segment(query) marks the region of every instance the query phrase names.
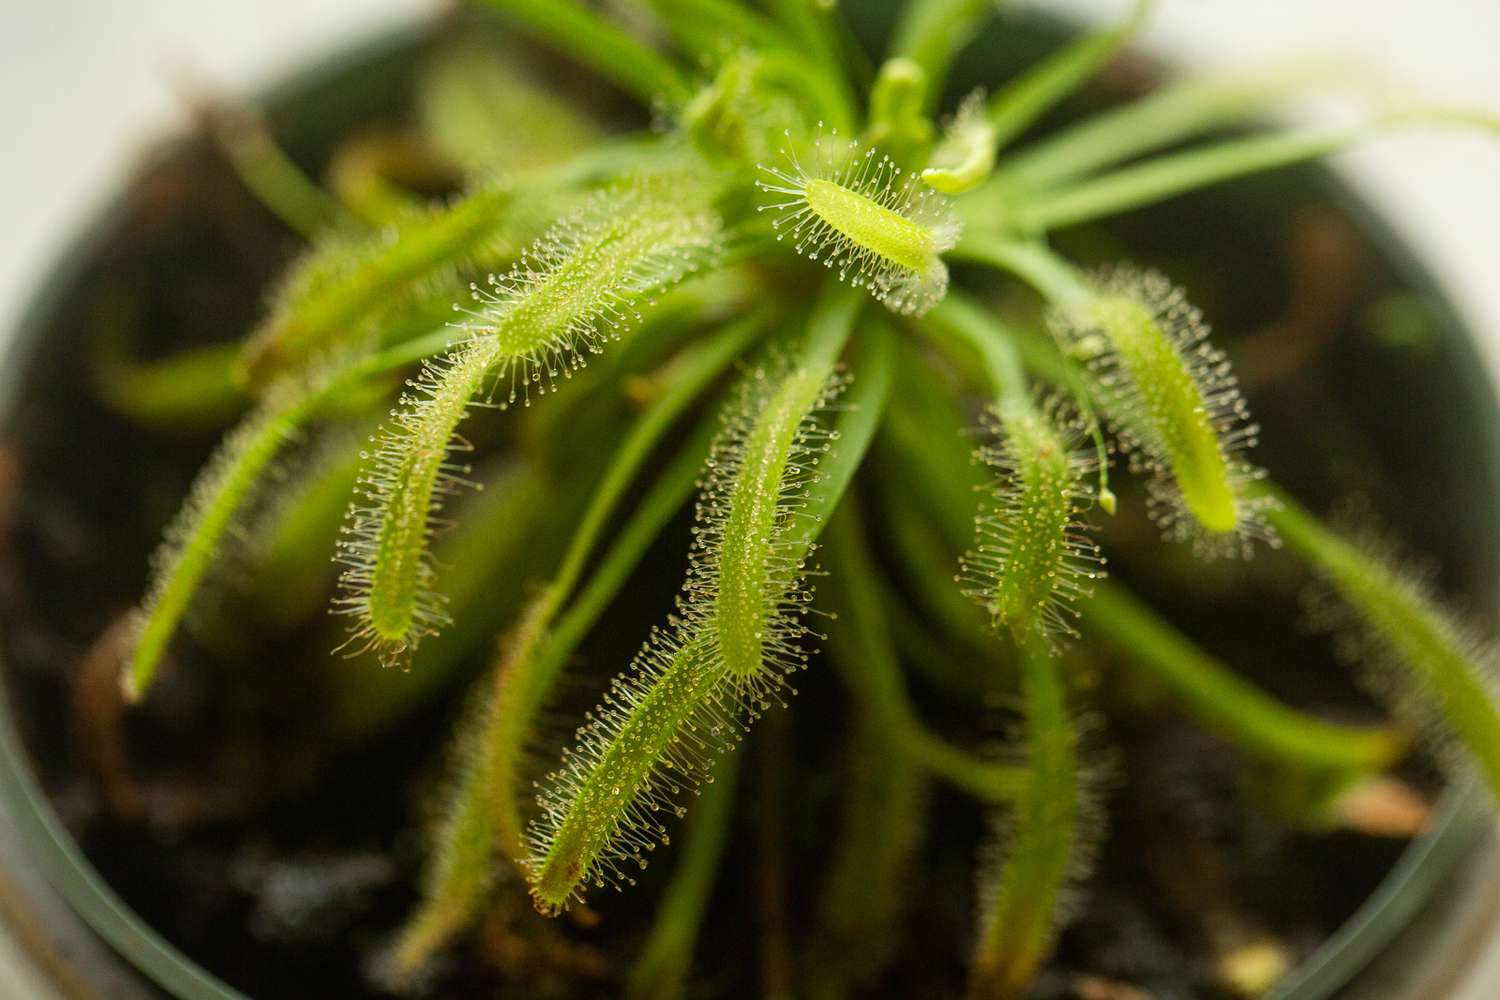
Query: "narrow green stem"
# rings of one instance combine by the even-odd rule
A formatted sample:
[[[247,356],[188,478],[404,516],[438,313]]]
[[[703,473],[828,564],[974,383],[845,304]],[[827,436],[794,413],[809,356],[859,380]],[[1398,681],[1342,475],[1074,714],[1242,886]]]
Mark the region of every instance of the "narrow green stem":
[[[961,428],[966,418],[944,386],[935,384],[923,360],[909,355],[902,364],[902,388],[883,426],[882,459],[879,464],[881,523],[888,525],[888,544],[906,575],[899,593],[889,577],[880,579],[882,601],[907,661],[946,690],[968,697],[994,688],[1001,662],[984,612],[955,586],[954,569],[973,535],[976,491],[984,485],[988,476],[963,446]],[[943,486],[915,494],[907,484],[915,481]],[[941,656],[933,651],[945,645],[926,637],[943,636],[948,644]],[[943,505],[936,517],[930,504]]]
[[[751,45],[760,51],[787,49],[791,42],[781,27],[736,0],[650,0],[650,6],[658,12],[662,23],[684,49],[700,59],[716,62],[725,55],[727,40]]]
[[[837,76],[825,71],[810,70],[804,57],[791,49],[759,50],[755,70],[759,78],[792,94],[805,96],[814,112],[828,126],[846,133],[853,131],[855,121],[854,108],[849,94]]]
[[[810,1000],[843,1000],[852,990],[878,981],[903,941],[902,919],[912,900],[906,886],[917,865],[916,855],[922,844],[926,784],[919,764],[891,744],[878,720],[863,712],[856,717],[841,776],[844,789],[837,844],[824,864],[828,871],[822,886],[819,925],[806,962],[806,988],[799,994]]]
[[[292,482],[283,486],[268,518],[258,518],[251,531],[255,553],[249,566],[250,590],[258,621],[276,634],[285,634],[311,620],[313,615],[325,608],[326,595],[334,570],[329,556],[362,463],[361,451],[370,425],[363,425],[366,433],[357,435],[351,430],[313,450],[316,457]]]
[[[1155,0],[1136,0],[1130,16],[1120,25],[1085,35],[1058,53],[1038,64],[996,92],[989,102],[988,116],[995,133],[996,148],[1005,146],[1108,63],[1134,35],[1143,22]]]
[[[246,187],[279,218],[302,236],[310,239],[325,231],[334,224],[349,221],[348,213],[298,167],[276,142],[262,118],[254,112],[233,110],[223,115],[216,134],[234,170]]]
[[[612,544],[544,642],[535,657],[518,713],[522,719],[532,719],[548,699],[554,680],[602,614],[627,582],[650,546],[671,519],[691,497],[716,429],[709,423],[700,428],[665,469],[616,534]],[[529,732],[530,724],[522,721],[522,728]]]
[[[451,168],[425,140],[407,133],[381,130],[352,138],[343,144],[325,169],[328,186],[348,211],[375,231],[394,223],[420,209],[422,199],[415,191],[429,185],[442,184],[451,178]]]
[[[244,410],[248,399],[232,377],[240,345],[232,342],[182,350],[159,360],[139,361],[124,356],[124,351],[104,350],[90,363],[92,382],[107,405],[135,421],[156,430],[196,432],[221,428]]]
[[[953,288],[943,301],[925,316],[920,326],[928,331],[959,341],[979,355],[987,379],[1001,399],[1024,396],[1029,389],[1023,363],[1014,343],[1014,336],[996,316],[965,293]]]
[[[572,536],[570,545],[550,587],[556,606],[568,600],[598,536],[645,461],[690,402],[766,329],[770,318],[768,309],[761,309],[733,323],[719,333],[688,350],[671,364],[661,379],[666,387],[615,451],[608,468],[592,491],[590,503]]]
[[[865,457],[885,414],[894,381],[893,335],[882,319],[873,319],[857,342],[861,354],[855,363],[856,377],[842,401],[843,409],[834,425],[836,440],[833,450],[819,462],[819,477],[809,488],[793,538],[794,550],[806,556],[848,490]]]
[[[892,734],[918,762],[938,777],[982,802],[1000,804],[1012,803],[1020,793],[1025,781],[1024,771],[1012,764],[985,759],[954,746],[926,728],[908,725]]]
[[[941,531],[954,556],[963,551],[973,538],[975,493],[989,478],[974,460],[962,429],[968,419],[944,383],[913,350],[903,358],[901,391],[893,403],[882,440],[889,449],[889,457],[884,466],[898,479],[892,481],[911,485],[902,494],[906,502],[920,503],[929,523]]]
[[[906,590],[913,593],[919,606],[908,610],[919,612],[924,624],[963,643],[969,658],[995,648],[986,617],[977,604],[965,597],[955,585],[953,569],[962,550],[949,547],[945,537],[910,498],[896,496],[897,481],[891,481],[887,487],[891,494],[884,512],[890,524],[890,543],[911,578]],[[905,598],[893,596],[886,603],[905,603]]]
[[[830,632],[830,652],[844,680],[856,697],[903,750],[941,778],[985,801],[1004,802],[1017,792],[1025,778],[1015,767],[981,759],[951,745],[924,728],[911,705],[873,578],[878,571],[868,553],[856,507],[849,506],[832,522],[828,540],[829,559],[838,568],[828,589],[836,595],[837,618]]]
[[[464,335],[448,325],[437,329],[428,331],[372,353],[352,366],[349,372],[334,384],[330,385],[325,394],[326,398],[333,399],[346,392],[364,380],[409,366],[441,352]]]
[[[960,51],[968,45],[984,22],[992,15],[995,0],[913,0],[905,5],[887,52],[888,58],[908,58],[924,70],[928,84],[924,105],[928,109],[935,107],[942,97],[943,86],[952,63]]]
[[[479,0],[511,17],[533,34],[617,84],[649,106],[662,98],[671,106],[680,106],[691,96],[691,90],[678,68],[660,54],[607,21],[575,0]]]
[[[1154,679],[1199,722],[1214,733],[1268,761],[1303,769],[1362,772],[1382,770],[1401,758],[1406,750],[1406,739],[1388,727],[1351,726],[1328,723],[1296,711],[1269,696],[1197,647],[1119,584],[1105,582],[1096,586],[1094,597],[1085,604],[1081,627],[1116,648],[1147,676]]]
[[[1071,187],[1017,198],[1007,222],[1024,232],[1043,232],[1144,207],[1209,185],[1319,158],[1361,141],[1390,128],[1432,125],[1476,128],[1488,132],[1500,132],[1495,117],[1483,113],[1449,109],[1434,109],[1389,114],[1359,125],[1255,136],[1166,156],[1091,179]]]
[[[1289,134],[1277,134],[1230,141],[1205,149],[1174,154],[1085,181],[1074,186],[1026,197],[1013,210],[1014,226],[1025,232],[1043,232],[1105,217],[1147,206],[1212,184],[1322,157],[1360,140],[1368,134],[1367,129],[1342,127]]]
[[[1052,305],[1062,307],[1075,306],[1090,299],[1094,294],[1075,267],[1039,242],[1014,240],[990,233],[972,232],[966,234],[950,254],[953,259],[980,263],[1010,272],[1029,284]]]
[[[873,80],[875,72],[874,62],[853,29],[850,18],[844,15],[847,8],[839,6],[839,0],[816,0],[828,8],[827,17],[828,29],[841,56],[844,69],[856,89],[867,90]]]
[[[978,645],[978,638],[989,639],[982,618],[962,624],[960,635],[974,638],[956,638],[947,631],[949,624],[945,620],[928,621],[906,595],[895,594],[887,581],[882,593],[884,605],[898,649],[906,662],[922,673],[925,680],[947,696],[965,702],[990,695],[997,686],[992,679],[1001,675],[998,669],[987,668],[981,672],[970,670],[970,664],[984,661],[993,646],[986,650]],[[945,590],[952,590],[952,575],[948,573],[940,578]],[[965,609],[978,613],[978,606],[971,601],[961,601]],[[958,557],[943,549],[948,565]],[[910,557],[901,555],[907,570],[913,569]]]
[[[679,858],[655,911],[652,926],[641,954],[631,972],[627,996],[636,1000],[677,1000],[682,997],[704,915],[707,908],[724,853],[733,814],[741,755],[732,753],[719,761],[713,772],[713,782],[699,794],[694,809],[683,826]]]
[[[1023,147],[998,165],[994,186],[1012,192],[1041,190],[1066,183],[1093,171],[1244,120],[1246,116],[1270,106],[1322,79],[1342,77],[1328,65],[1296,64],[1261,73],[1191,80],[1169,86],[1112,111],[1106,111]]]
[[[818,10],[814,0],[767,0],[766,5],[787,28],[793,38],[793,44],[801,47],[804,54],[802,64],[805,77],[823,76],[826,82],[819,85],[829,87],[838,94],[838,120],[848,123],[855,121],[858,104],[851,81],[844,71],[844,55],[840,39],[828,13]]]

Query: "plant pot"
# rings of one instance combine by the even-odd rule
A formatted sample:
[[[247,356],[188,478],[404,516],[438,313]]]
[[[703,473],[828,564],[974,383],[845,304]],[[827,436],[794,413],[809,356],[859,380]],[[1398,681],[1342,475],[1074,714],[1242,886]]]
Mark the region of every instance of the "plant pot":
[[[37,679],[17,664],[49,659],[45,652],[12,653],[29,635],[10,604],[5,613],[7,660],[0,689],[0,917],[9,936],[0,945],[0,970],[9,962],[28,982],[26,996],[141,998],[172,996],[190,1000],[242,996],[155,933],[102,878],[60,821],[58,796],[44,794],[36,775],[39,755],[49,753],[48,732],[58,727],[38,717]],[[1432,830],[1409,846],[1364,906],[1274,993],[1284,1000],[1319,1000],[1328,996],[1394,998],[1461,995],[1459,989],[1483,989],[1470,972],[1500,930],[1500,855],[1469,789],[1450,788]],[[1426,394],[1448,402],[1431,416],[1444,473],[1466,483],[1451,523],[1434,527],[1440,553],[1459,548],[1474,591],[1493,596],[1500,576],[1500,550],[1493,529],[1500,490],[1500,452],[1493,441],[1500,415],[1466,332],[1434,282],[1370,210],[1325,170],[1303,169],[1193,198],[1169,212],[1243,217],[1268,202],[1319,205],[1336,215],[1372,256],[1389,285],[1420,304],[1438,328],[1421,376]],[[81,353],[80,319],[91,314],[79,291],[112,262],[111,249],[151,205],[152,190],[138,184],[74,243],[28,311],[9,351],[1,406],[10,454],[20,441],[54,456],[73,450],[75,462],[88,463],[90,442],[71,427],[40,428],[31,422],[38,400],[67,388],[69,358]],[[278,137],[304,163],[324,160],[333,137],[374,118],[397,102],[416,55],[431,39],[422,35],[393,37],[350,53],[274,90],[263,102]],[[955,80],[1009,71],[1062,36],[1058,24],[1027,21],[976,47]],[[1120,231],[1138,236],[1163,218],[1150,211],[1125,220]],[[165,165],[190,154],[179,149],[161,154]],[[141,553],[130,552],[115,562],[139,566]],[[193,463],[179,454],[166,459],[190,470]],[[66,550],[38,557],[67,563]]]

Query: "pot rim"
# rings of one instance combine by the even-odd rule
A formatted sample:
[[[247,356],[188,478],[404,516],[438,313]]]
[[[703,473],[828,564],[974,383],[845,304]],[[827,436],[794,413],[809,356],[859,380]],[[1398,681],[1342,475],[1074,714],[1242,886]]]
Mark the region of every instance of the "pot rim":
[[[0,806],[14,826],[26,855],[37,861],[47,881],[86,926],[152,984],[180,1000],[252,1000],[194,961],[135,914],[92,865],[61,822],[31,770],[29,756],[17,726],[8,686],[0,679]],[[1462,779],[1445,788],[1432,826],[1407,847],[1376,889],[1344,924],[1267,994],[1267,1000],[1323,1000],[1352,981],[1397,937],[1490,831],[1484,789]],[[1500,496],[1500,405],[1475,343],[1475,332],[1456,308],[1454,299],[1377,206],[1381,200],[1362,191],[1353,177],[1322,162],[1301,167],[1311,186],[1351,220],[1408,287],[1434,305],[1447,347],[1457,352],[1459,386],[1473,407],[1490,415],[1478,429],[1484,454],[1492,456],[1490,494]],[[13,408],[21,379],[50,320],[77,282],[101,233],[112,231],[123,216],[130,178],[126,177],[78,224],[20,310],[2,354],[10,362],[0,367],[0,420]],[[442,20],[432,18],[382,31],[290,72],[252,97],[255,107],[276,106],[303,92],[429,39]],[[1038,22],[1074,27],[1075,23],[1062,17],[1033,13]]]

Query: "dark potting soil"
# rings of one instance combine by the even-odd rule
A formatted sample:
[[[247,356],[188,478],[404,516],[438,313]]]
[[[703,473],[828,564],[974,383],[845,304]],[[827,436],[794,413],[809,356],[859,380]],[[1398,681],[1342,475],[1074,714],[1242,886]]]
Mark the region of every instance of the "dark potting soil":
[[[254,325],[273,279],[301,245],[241,188],[210,142],[195,139],[148,166],[98,240],[83,246],[17,377],[20,390],[0,438],[0,631],[4,680],[39,780],[92,863],[144,919],[203,966],[252,997],[379,998],[389,938],[416,901],[426,819],[440,793],[444,749],[462,701],[462,683],[356,752],[325,744],[320,688],[305,667],[306,635],[233,649],[179,641],[148,704],[123,716],[89,668],[90,654],[142,593],[149,556],[215,436],[148,433],[99,404],[88,361],[106,339],[122,337],[141,359],[234,338]],[[1315,505],[1352,493],[1369,496],[1395,534],[1434,558],[1446,587],[1481,598],[1492,591],[1493,539],[1486,533],[1490,476],[1468,443],[1474,400],[1457,390],[1467,355],[1437,334],[1445,315],[1420,291],[1406,290],[1372,241],[1306,171],[1197,196],[1070,239],[1084,258],[1128,254],[1185,281],[1217,324],[1241,369],[1266,442],[1257,457]],[[1132,684],[1126,671],[1101,653],[1096,756],[1107,780],[1107,838],[1037,995],[1063,999],[1120,982],[1160,998],[1221,997],[1213,965],[1226,948],[1269,938],[1300,960],[1344,922],[1396,861],[1403,840],[1295,833],[1263,809],[1250,762]],[[698,996],[757,996],[777,966],[767,939],[799,943],[812,929],[852,733],[852,710],[830,671],[815,661],[791,709],[748,741],[739,816],[698,951]],[[1380,717],[1322,640],[1299,633],[1294,567],[1271,554],[1253,569],[1183,575],[1182,556],[1131,530],[1128,517],[1111,538],[1113,569],[1163,611],[1256,681],[1296,705],[1353,721]],[[591,919],[543,920],[515,890],[413,990],[418,997],[616,997],[647,929],[671,851],[628,894],[598,893]],[[986,820],[966,799],[932,785],[922,851],[900,890],[906,901],[898,954],[868,997],[960,996],[973,934],[975,854]],[[563,733],[672,599],[687,540],[683,519],[650,562],[664,571],[635,590],[587,646],[558,728]],[[974,710],[920,687],[925,717],[940,732],[1000,734],[1009,719],[1003,701]],[[292,147],[315,170],[340,133]],[[127,768],[141,794],[123,799],[109,767]],[[1405,777],[1431,796],[1439,782],[1418,762]],[[539,579],[551,565],[541,556],[522,570]],[[339,129],[370,120],[353,110]],[[782,905],[765,883],[779,874]]]

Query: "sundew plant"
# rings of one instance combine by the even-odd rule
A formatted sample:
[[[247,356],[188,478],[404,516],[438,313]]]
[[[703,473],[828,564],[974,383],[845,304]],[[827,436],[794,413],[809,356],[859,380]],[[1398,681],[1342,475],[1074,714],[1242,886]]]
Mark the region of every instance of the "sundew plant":
[[[433,64],[417,101],[423,154],[462,178],[455,193],[434,200],[410,149],[367,140],[316,186],[251,125],[225,131],[234,165],[262,200],[310,241],[242,347],[162,362],[156,376],[181,386],[151,417],[187,421],[230,397],[250,399],[166,532],[122,655],[121,687],[137,703],[192,661],[174,655],[227,580],[257,596],[269,633],[304,632],[329,689],[329,739],[365,745],[440,691],[471,685],[463,720],[442,758],[449,773],[430,833],[422,900],[387,950],[390,980],[411,983],[497,908],[522,921],[592,921],[601,894],[640,893],[647,865],[667,866],[630,979],[633,996],[670,997],[691,989],[697,933],[736,825],[779,821],[737,792],[751,770],[792,754],[784,724],[809,676],[827,672],[844,687],[850,775],[826,777],[844,819],[817,833],[823,868],[795,894],[820,929],[792,961],[807,996],[843,996],[875,978],[898,941],[903,879],[916,879],[928,778],[975,803],[988,832],[972,844],[976,908],[966,949],[971,998],[1026,996],[1067,921],[1087,909],[1090,859],[1108,836],[1109,715],[1092,704],[1097,651],[1110,651],[1156,692],[1271,775],[1266,808],[1305,828],[1338,829],[1360,796],[1424,741],[1500,789],[1500,720],[1486,649],[1457,613],[1358,525],[1336,530],[1305,509],[1256,461],[1259,428],[1206,316],[1175,277],[1129,263],[1079,267],[1052,236],[1209,185],[1321,157],[1385,129],[1425,124],[1494,128],[1482,114],[1399,108],[1348,126],[1232,131],[1320,76],[1302,69],[1180,83],[1048,133],[1034,128],[1112,61],[1149,11],[1081,36],[1020,74],[963,95],[944,85],[953,62],[996,12],[993,0],[914,0],[901,6],[885,52],[863,52],[834,0],[670,0],[594,7],[575,0],[481,0],[509,26],[506,46],[469,42]],[[1362,725],[1310,715],[1259,689],[1108,576],[1112,519],[1152,521],[1163,555],[1231,576],[1278,548],[1321,580],[1336,645],[1353,648],[1391,706],[1389,721]],[[998,693],[1009,721],[986,731],[939,731],[915,707],[907,666],[936,658],[922,683]],[[633,132],[531,71],[538,44],[641,105]],[[611,617],[641,580],[680,578],[674,609],[655,621]],[[605,624],[639,650],[616,664],[581,664],[579,651]],[[685,511],[694,522],[685,555],[665,566],[658,540]],[[891,617],[892,595],[915,593],[937,613]],[[585,713],[565,709],[602,669],[613,673]],[[486,643],[494,655],[481,676],[463,670]]]

